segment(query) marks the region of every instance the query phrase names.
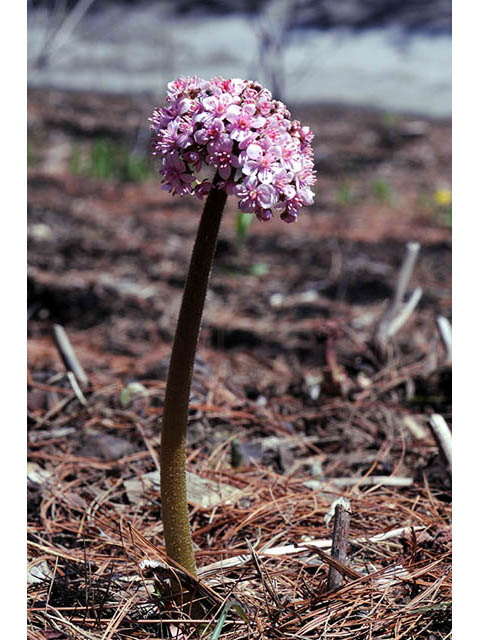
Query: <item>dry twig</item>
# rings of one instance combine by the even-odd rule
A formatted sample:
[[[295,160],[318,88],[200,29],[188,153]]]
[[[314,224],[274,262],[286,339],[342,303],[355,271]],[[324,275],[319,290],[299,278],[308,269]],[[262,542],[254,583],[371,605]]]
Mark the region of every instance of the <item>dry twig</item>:
[[[63,361],[67,371],[72,372],[77,380],[80,386],[87,386],[89,382],[88,378],[77,357],[65,330],[61,325],[55,324],[53,327],[53,333],[55,344]]]
[[[447,318],[440,315],[437,318],[437,326],[442,340],[445,347],[447,364],[452,364],[452,328],[450,323]]]
[[[420,248],[420,244],[416,242],[409,242],[406,246],[406,254],[399,273],[397,281],[393,300],[378,323],[375,331],[374,342],[380,352],[385,353],[388,342],[401,328],[405,324],[417,305],[422,295],[422,288],[416,288],[407,302],[404,304],[404,299],[407,289]]]
[[[350,504],[348,500],[344,498],[337,502],[335,507],[334,526],[331,555],[335,559],[344,564],[347,556],[348,539],[350,524]],[[330,566],[328,575],[327,586],[328,590],[335,590],[341,587],[343,583],[343,575],[337,568]]]
[[[434,414],[430,417],[429,424],[434,436],[439,446],[441,452],[447,464],[447,468],[450,474],[452,470],[452,434],[444,418],[439,414]]]

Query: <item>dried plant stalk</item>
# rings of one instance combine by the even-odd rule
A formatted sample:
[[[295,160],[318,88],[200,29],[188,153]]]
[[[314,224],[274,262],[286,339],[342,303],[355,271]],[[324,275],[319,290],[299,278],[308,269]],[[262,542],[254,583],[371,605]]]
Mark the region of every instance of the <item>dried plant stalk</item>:
[[[437,326],[444,345],[445,346],[446,354],[447,364],[452,364],[452,328],[450,323],[447,318],[440,315],[437,318]]]
[[[73,373],[80,386],[84,387],[88,385],[89,381],[87,376],[75,353],[64,327],[58,324],[54,324],[53,329],[53,335],[55,344],[67,370],[68,371]]]
[[[398,277],[393,300],[380,320],[376,328],[374,338],[374,342],[380,354],[385,355],[388,342],[401,328],[406,322],[416,307],[422,295],[422,289],[418,287],[413,292],[408,301],[404,304],[403,302],[407,289],[420,249],[420,244],[417,242],[409,242],[406,246],[406,253]]]
[[[447,463],[448,472],[451,473],[452,467],[452,434],[444,418],[439,414],[433,414],[430,418],[429,423],[432,431],[442,453]]]
[[[338,502],[335,508],[334,527],[332,543],[332,557],[338,560],[342,563],[345,563],[347,555],[348,540],[350,524],[349,501],[345,499]],[[327,590],[338,590],[343,584],[343,574],[330,565],[327,582]]]

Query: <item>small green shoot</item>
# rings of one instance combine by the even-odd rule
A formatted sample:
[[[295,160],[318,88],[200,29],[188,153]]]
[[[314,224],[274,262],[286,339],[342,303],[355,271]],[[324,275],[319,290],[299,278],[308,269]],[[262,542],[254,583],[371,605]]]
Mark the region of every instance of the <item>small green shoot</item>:
[[[150,178],[156,174],[149,165],[147,161],[144,157],[134,154],[130,154],[127,156],[126,175],[128,180],[134,182],[142,182]]]
[[[222,610],[214,630],[209,640],[218,640],[222,631],[223,627],[225,623],[228,612],[233,608],[242,620],[248,624],[248,619],[244,611],[239,603],[233,599],[229,599],[225,604]]]
[[[125,145],[110,139],[98,139],[88,149],[84,150],[77,144],[72,146],[70,165],[71,172],[75,175],[82,175],[101,180],[113,179],[125,182],[142,182],[152,177],[156,174],[146,158],[129,152]]]
[[[248,271],[249,275],[260,276],[267,274],[269,271],[269,266],[265,263],[260,262],[252,265],[251,266]]]
[[[443,223],[446,227],[452,228],[452,211],[451,207],[442,212],[441,218]]]
[[[351,186],[347,183],[343,183],[336,191],[336,203],[341,206],[347,206],[355,204],[357,198]]]
[[[95,141],[91,150],[90,175],[95,178],[104,179],[114,177],[116,160],[113,145],[114,144],[109,141],[101,139]]]
[[[236,216],[235,226],[237,246],[240,252],[243,247],[249,230],[254,218],[254,214],[239,212]],[[269,269],[267,264],[259,262],[253,264],[246,269],[234,269],[234,274],[241,273],[245,275],[262,276],[268,273]]]
[[[80,148],[78,144],[73,144],[71,149],[70,164],[70,170],[73,175],[80,175],[86,171],[83,165],[81,152]]]
[[[237,244],[240,249],[243,246],[249,229],[252,223],[254,217],[253,214],[239,212],[236,216],[236,225],[235,223]]]
[[[38,164],[38,160],[37,156],[33,151],[30,145],[27,144],[27,167],[32,167]]]
[[[166,592],[164,588],[158,580],[154,580],[154,587],[153,594],[156,598],[158,607],[162,609],[166,606]]]
[[[386,203],[391,203],[393,200],[393,192],[392,188],[389,183],[381,179],[377,179],[373,181],[372,187],[375,198],[381,202]]]
[[[125,409],[129,407],[134,399],[138,397],[143,397],[149,394],[147,390],[141,383],[136,382],[132,382],[125,387],[121,392],[119,398],[119,402],[122,408]]]

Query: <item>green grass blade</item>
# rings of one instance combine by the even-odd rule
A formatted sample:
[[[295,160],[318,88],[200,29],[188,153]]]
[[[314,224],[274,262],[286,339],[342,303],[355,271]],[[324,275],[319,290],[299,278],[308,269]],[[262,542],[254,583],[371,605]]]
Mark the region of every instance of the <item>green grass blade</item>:
[[[248,619],[244,611],[239,603],[233,599],[229,599],[225,604],[222,610],[214,630],[209,640],[217,640],[219,638],[226,620],[226,618],[230,609],[233,608],[242,620],[248,624]]]

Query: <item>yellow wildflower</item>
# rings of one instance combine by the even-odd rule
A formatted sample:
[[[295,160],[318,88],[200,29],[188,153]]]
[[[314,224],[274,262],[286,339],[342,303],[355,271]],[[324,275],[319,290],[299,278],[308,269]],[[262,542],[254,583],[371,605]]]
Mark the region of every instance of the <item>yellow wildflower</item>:
[[[451,190],[447,189],[440,189],[435,192],[434,198],[437,205],[442,206],[447,206],[451,205],[452,201],[452,194]]]

